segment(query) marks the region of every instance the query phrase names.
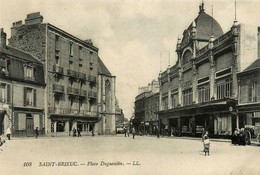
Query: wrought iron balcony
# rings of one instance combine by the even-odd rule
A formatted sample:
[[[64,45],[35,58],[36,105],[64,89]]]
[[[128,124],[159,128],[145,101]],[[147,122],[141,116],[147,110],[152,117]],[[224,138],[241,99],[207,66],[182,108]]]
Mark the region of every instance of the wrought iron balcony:
[[[92,83],[96,83],[96,77],[91,75],[88,76],[88,81]]]
[[[64,93],[64,86],[59,85],[55,84],[53,84],[53,92],[56,93]]]
[[[67,88],[67,93],[68,95],[72,95],[76,96],[79,95],[79,89],[74,88],[70,87]]]
[[[53,114],[57,114],[70,115],[79,115],[79,109],[75,109],[63,108],[58,108],[50,107],[49,109],[49,113]]]
[[[79,72],[78,73],[78,78],[83,81],[86,81],[86,74]]]
[[[91,98],[97,98],[97,92],[89,91],[88,92],[88,97]]]
[[[97,111],[92,111],[84,110],[80,110],[80,115],[86,116],[89,117],[89,116],[92,117],[96,117],[97,115]]]
[[[63,74],[63,67],[57,66],[58,65],[53,65],[53,71],[58,74]]]
[[[62,108],[49,107],[48,110],[49,108],[49,113],[52,114],[67,115],[79,116],[84,117],[97,117],[97,111],[93,111],[83,110],[76,109]]]
[[[78,73],[77,72],[73,70],[67,69],[67,75],[72,78],[77,78],[78,77]]]
[[[86,90],[79,90],[79,96],[84,97],[88,96],[87,95],[87,94]]]

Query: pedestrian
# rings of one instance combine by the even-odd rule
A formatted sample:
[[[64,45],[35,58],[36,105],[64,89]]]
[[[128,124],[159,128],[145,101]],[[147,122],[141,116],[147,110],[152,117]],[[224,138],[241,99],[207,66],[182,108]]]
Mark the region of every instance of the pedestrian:
[[[241,128],[241,130],[239,134],[239,143],[237,144],[245,146],[246,145],[245,134],[244,128]]]
[[[11,134],[11,128],[9,126],[7,129],[7,132],[6,132],[8,140],[10,140]]]
[[[235,145],[239,143],[239,138],[238,138],[239,136],[239,132],[237,128],[236,128],[233,134],[232,139],[232,144],[234,144]]]
[[[76,137],[76,130],[77,129],[73,128],[73,137]]]
[[[35,137],[37,140],[37,138],[39,134],[38,127],[36,127],[35,132]]]
[[[95,136],[94,129],[93,127],[92,132],[92,136]]]
[[[126,136],[127,132],[125,127],[124,125],[123,130],[126,138]]]
[[[133,138],[134,140],[135,134],[135,128],[132,129]]]
[[[207,152],[209,157],[209,155],[210,143],[209,138],[205,133],[204,142],[204,147],[205,157]]]
[[[160,134],[158,126],[156,129],[157,137],[158,139],[160,136]]]
[[[129,132],[130,132],[128,127],[127,130],[127,134],[129,138]]]
[[[81,135],[81,129],[79,127],[77,130],[78,134],[78,137],[82,136]]]

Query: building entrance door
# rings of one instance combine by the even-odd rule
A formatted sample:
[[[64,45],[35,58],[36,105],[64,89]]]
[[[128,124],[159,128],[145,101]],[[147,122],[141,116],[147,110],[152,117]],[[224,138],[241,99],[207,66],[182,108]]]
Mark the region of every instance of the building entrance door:
[[[34,136],[34,125],[33,118],[29,117],[31,118],[27,117],[26,120],[26,135],[29,136]]]

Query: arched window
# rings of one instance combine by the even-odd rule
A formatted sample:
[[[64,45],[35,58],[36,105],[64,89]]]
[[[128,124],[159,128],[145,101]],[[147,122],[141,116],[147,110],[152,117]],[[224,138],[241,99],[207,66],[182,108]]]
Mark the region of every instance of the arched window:
[[[187,64],[190,60],[192,56],[192,55],[191,51],[186,51],[183,56],[182,61],[182,65],[183,65]]]

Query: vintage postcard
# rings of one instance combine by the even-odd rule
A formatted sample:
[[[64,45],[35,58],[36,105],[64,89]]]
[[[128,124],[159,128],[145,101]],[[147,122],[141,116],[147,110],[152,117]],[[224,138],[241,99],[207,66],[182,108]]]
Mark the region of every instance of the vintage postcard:
[[[260,175],[260,12],[260,1],[255,0],[125,0],[0,0],[0,175],[18,174],[16,175],[82,174],[99,175],[103,174],[148,175],[256,175]]]

